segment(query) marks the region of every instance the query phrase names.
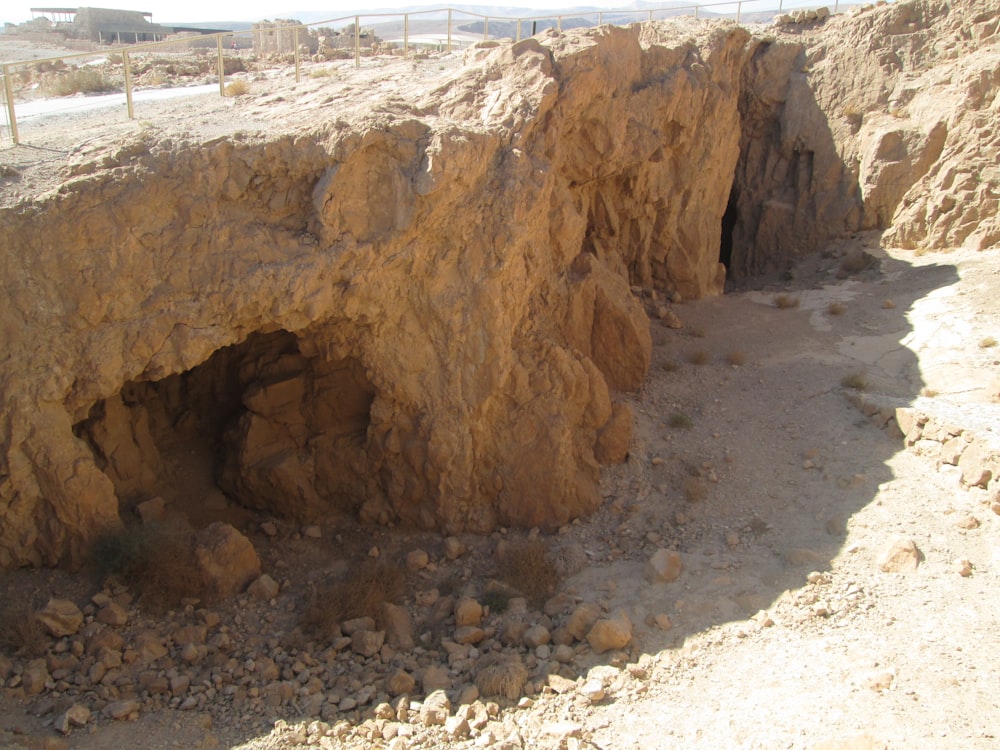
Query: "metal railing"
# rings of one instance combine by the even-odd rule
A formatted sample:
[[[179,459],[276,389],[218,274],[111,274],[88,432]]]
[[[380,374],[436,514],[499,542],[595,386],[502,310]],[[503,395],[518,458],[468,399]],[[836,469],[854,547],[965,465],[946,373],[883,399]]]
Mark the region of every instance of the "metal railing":
[[[522,40],[528,27],[532,35],[547,28],[562,30],[567,20],[575,27],[586,26],[619,25],[687,16],[697,18],[735,18],[736,22],[768,21],[785,11],[819,7],[815,0],[740,0],[724,0],[712,3],[696,3],[644,10],[609,10],[522,17],[492,16],[450,8],[433,9],[403,13],[379,13],[357,14],[304,24],[283,24],[268,22],[268,27],[151,42],[114,46],[95,51],[65,54],[52,57],[4,63],[0,67],[1,86],[6,125],[0,124],[0,130],[6,128],[13,144],[20,143],[15,98],[14,73],[19,68],[87,58],[120,56],[127,117],[135,120],[133,58],[141,53],[185,46],[204,51],[207,44],[215,49],[215,65],[220,95],[226,96],[226,43],[239,49],[240,40],[247,39],[256,51],[262,46],[266,35],[274,34],[278,40],[290,33],[296,83],[301,80],[301,51],[302,33],[346,23],[347,33],[353,32],[352,48],[355,67],[360,67],[362,55],[362,20],[370,24],[376,19],[402,19],[402,57],[408,59],[412,50],[429,44],[449,53],[457,46],[480,40],[478,30],[470,31],[454,25],[459,18],[472,19],[473,30],[481,23],[481,40],[488,40],[492,36]],[[411,18],[427,17],[445,24],[439,35],[411,35]],[[491,22],[494,29],[514,30],[513,34],[490,34]],[[838,12],[842,0],[833,0],[833,12]]]

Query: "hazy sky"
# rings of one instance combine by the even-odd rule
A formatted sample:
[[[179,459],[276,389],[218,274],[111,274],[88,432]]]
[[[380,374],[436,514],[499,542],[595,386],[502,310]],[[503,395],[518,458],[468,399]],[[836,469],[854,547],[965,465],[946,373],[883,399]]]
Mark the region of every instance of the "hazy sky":
[[[385,2],[367,3],[357,0],[210,0],[103,0],[92,0],[82,4],[92,7],[124,8],[152,12],[154,22],[257,21],[262,18],[295,17],[296,12],[329,12],[330,18],[357,12],[394,9],[406,6],[448,7],[448,0],[407,0],[394,4],[389,0]],[[540,10],[583,6],[615,8],[627,7],[629,1],[607,2],[600,0],[510,0],[506,3],[502,0],[468,0],[461,4],[504,5]],[[51,3],[32,2],[28,0],[0,0],[0,21],[21,22],[31,18],[30,7],[52,7]],[[63,3],[58,7],[76,7],[77,3]]]

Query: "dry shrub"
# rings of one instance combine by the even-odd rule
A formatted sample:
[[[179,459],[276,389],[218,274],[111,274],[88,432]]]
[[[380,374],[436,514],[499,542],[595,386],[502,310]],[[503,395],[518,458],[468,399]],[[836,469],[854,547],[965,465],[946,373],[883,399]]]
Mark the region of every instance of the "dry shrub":
[[[735,366],[742,366],[746,361],[746,356],[744,352],[738,351],[734,351],[727,354],[726,359],[729,364]]]
[[[894,301],[890,299],[888,299],[883,302],[882,307],[884,309],[893,309],[897,306]]]
[[[997,339],[993,336],[989,336],[984,338],[979,341],[979,348],[985,349],[988,348],[996,347],[998,343]]]
[[[867,269],[875,264],[876,260],[874,256],[862,250],[856,248],[847,252],[842,259],[840,265],[840,272],[843,274],[851,274],[858,273]]]
[[[667,372],[674,372],[679,369],[679,365],[676,361],[668,360],[663,362],[661,366],[662,369]]]
[[[528,676],[527,670],[520,658],[514,655],[492,655],[485,658],[476,676],[475,681],[476,686],[482,696],[489,697],[500,696],[513,701],[519,698]]]
[[[865,374],[861,372],[857,372],[844,376],[841,381],[842,387],[853,389],[859,391],[865,391],[868,387],[868,383]]]
[[[92,67],[83,68],[70,70],[45,79],[42,84],[42,90],[48,96],[68,96],[80,93],[98,93],[111,91],[115,88],[105,77],[102,71]]]
[[[491,614],[500,614],[504,612],[508,609],[511,596],[509,591],[503,588],[495,587],[486,590],[480,598],[480,602],[484,608],[488,608]]]
[[[144,607],[157,612],[177,607],[185,598],[202,598],[206,592],[205,582],[194,552],[194,535],[193,530],[159,525],[145,526],[131,527],[104,535],[96,540],[89,551],[89,566],[102,582],[107,576],[116,578],[133,592]]]
[[[304,632],[316,638],[328,640],[337,634],[340,622],[360,617],[381,618],[383,603],[397,603],[405,590],[405,574],[400,567],[388,561],[367,560],[359,566],[348,571],[344,577],[325,586],[317,592],[300,619],[300,626]]]
[[[48,648],[49,640],[43,626],[27,603],[10,603],[0,609],[0,652],[13,656],[33,658],[45,654]]]
[[[248,82],[242,79],[236,79],[229,83],[224,88],[225,96],[230,97],[240,96],[249,93],[250,87]]]
[[[702,501],[707,497],[708,491],[706,482],[702,478],[689,476],[685,478],[683,485],[684,496],[687,501],[692,503]]]
[[[786,294],[778,294],[773,299],[773,303],[776,308],[781,309],[789,309],[798,307],[800,303],[799,298]]]
[[[499,567],[499,578],[522,594],[532,606],[540,607],[544,602],[556,589],[560,581],[557,571],[548,558],[547,547],[544,541],[538,539],[512,543],[506,547],[501,556]]]
[[[699,327],[695,327],[690,329],[690,335],[695,338],[703,338],[707,336],[705,330]]]
[[[689,429],[693,427],[693,421],[687,413],[681,412],[675,412],[670,416],[668,424],[671,428],[678,429]]]
[[[693,364],[698,365],[704,365],[709,363],[711,359],[711,356],[709,352],[705,350],[698,350],[691,353],[688,360]]]
[[[845,313],[847,308],[846,305],[840,302],[832,302],[827,306],[826,311],[827,315],[834,316],[839,316]]]

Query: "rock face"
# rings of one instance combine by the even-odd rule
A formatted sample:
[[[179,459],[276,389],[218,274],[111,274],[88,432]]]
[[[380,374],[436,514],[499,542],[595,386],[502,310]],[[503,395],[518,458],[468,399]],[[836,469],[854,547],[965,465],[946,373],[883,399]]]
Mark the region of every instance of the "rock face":
[[[969,0],[945,6],[927,0],[825,22],[843,39],[872,40],[847,49],[797,31],[764,41],[729,23],[654,24],[548,33],[520,42],[472,49],[456,78],[406,107],[391,99],[337,104],[328,121],[312,121],[260,140],[233,137],[204,141],[140,136],[74,164],[60,190],[0,211],[5,246],[0,263],[4,360],[0,368],[0,567],[80,561],[94,536],[120,524],[120,513],[156,496],[172,503],[222,491],[235,503],[306,521],[343,513],[371,522],[398,522],[447,531],[489,531],[498,524],[554,527],[597,507],[600,464],[626,458],[630,415],[617,396],[641,386],[650,361],[649,321],[631,290],[636,285],[689,299],[722,292],[726,268],[737,278],[775,267],[845,231],[915,217],[892,231],[903,244],[996,241],[996,166],[984,167],[982,180],[963,177],[956,164],[984,164],[992,152],[982,126],[974,140],[955,136],[990,118],[935,117],[902,69],[938,55],[958,65],[970,44],[995,44],[997,14]],[[995,111],[996,75],[971,63],[942,88],[978,112]],[[875,112],[887,102],[903,102],[911,114],[890,122]],[[935,25],[955,38],[947,53],[927,45]],[[849,112],[843,103],[852,86],[866,94]]]

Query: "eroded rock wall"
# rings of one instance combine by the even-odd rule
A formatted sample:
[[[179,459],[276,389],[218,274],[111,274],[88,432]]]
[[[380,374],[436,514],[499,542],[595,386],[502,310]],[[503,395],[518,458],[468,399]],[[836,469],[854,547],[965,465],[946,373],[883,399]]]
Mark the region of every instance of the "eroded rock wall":
[[[120,146],[89,147],[57,191],[0,211],[3,361],[0,371],[0,567],[79,561],[94,535],[118,525],[121,511],[184,480],[177,456],[197,457],[213,486],[246,507],[307,520],[344,512],[367,521],[484,532],[502,524],[556,526],[597,507],[600,465],[627,457],[631,417],[618,395],[641,387],[650,359],[649,323],[632,287],[691,298],[721,293],[726,271],[719,262],[724,214],[731,229],[729,267],[737,278],[775,269],[854,229],[889,225],[889,239],[909,247],[997,243],[997,42],[1000,11],[971,0],[912,0],[761,37],[727,23],[682,22],[544,34],[522,42],[473,49],[459,75],[416,99],[339,100],[326,115],[256,137],[139,136]]]
[[[944,249],[962,246],[984,249],[1000,242],[1000,174],[996,165],[1000,108],[1000,6],[975,0],[911,0],[857,13],[832,24],[831,33],[819,35],[809,44],[805,59],[816,103],[824,112],[843,164],[855,174],[863,210],[863,227],[888,229],[884,242],[905,248]]]
[[[747,33],[731,26],[702,29],[692,25],[681,38],[649,28],[604,29],[476,51],[460,77],[410,107],[352,113],[266,141],[138,139],[74,167],[75,176],[57,192],[3,213],[7,247],[0,276],[10,305],[2,312],[7,356],[0,382],[5,407],[0,506],[0,566],[76,562],[93,536],[119,523],[119,509],[157,491],[174,447],[201,434],[197,449],[216,451],[218,484],[239,503],[306,519],[344,510],[374,522],[397,521],[448,530],[488,531],[498,523],[555,526],[597,507],[599,461],[622,460],[627,452],[629,412],[614,396],[641,386],[651,357],[648,321],[630,285],[653,285],[695,296],[720,292],[719,225],[738,151],[737,96]],[[723,138],[700,127],[706,120],[722,123]],[[212,392],[232,403],[212,412]]]

